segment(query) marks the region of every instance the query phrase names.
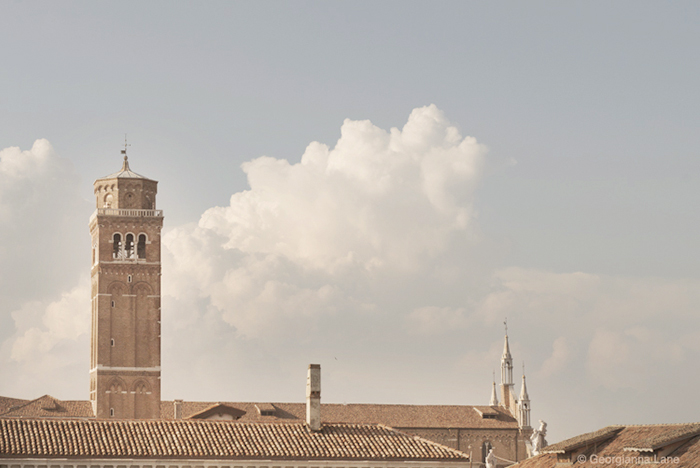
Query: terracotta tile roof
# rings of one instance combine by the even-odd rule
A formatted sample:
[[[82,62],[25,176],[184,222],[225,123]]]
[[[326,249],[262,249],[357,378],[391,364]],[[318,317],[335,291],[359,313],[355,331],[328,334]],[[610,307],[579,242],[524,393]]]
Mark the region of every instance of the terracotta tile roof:
[[[0,413],[0,418],[34,418],[38,417],[45,418],[64,418],[68,417],[75,418],[93,418],[94,416],[90,402],[81,400],[63,401],[57,399],[49,395],[45,395],[34,400],[29,401],[25,400],[19,405],[9,408],[7,411]]]
[[[467,428],[490,429],[517,429],[517,421],[502,407],[454,405],[407,405],[385,404],[329,404],[325,403],[320,406],[323,423],[376,424],[381,424],[396,428]],[[187,419],[199,414],[206,417],[208,410],[221,406],[226,406],[241,412],[239,422],[278,422],[297,423],[305,421],[305,403],[233,402],[199,402],[185,401],[181,403],[181,419]],[[0,418],[12,417],[31,418],[57,417],[66,418],[94,418],[90,401],[62,401],[46,395],[33,400],[0,399],[0,403],[7,401],[8,410],[0,413]],[[174,420],[174,401],[161,401],[161,418],[167,420]],[[490,417],[484,418],[481,413],[486,413]]]
[[[20,399],[5,397],[0,396],[0,415],[16,407],[21,406],[29,402],[29,400]]]
[[[517,421],[502,407],[492,407],[456,405],[407,405],[385,404],[331,404],[323,403],[320,408],[323,422],[359,424],[381,424],[396,428],[470,428],[517,429]],[[239,402],[222,402],[221,404],[245,411],[238,421],[245,422],[261,422],[266,421],[289,422],[305,421],[305,403],[261,403]],[[186,419],[211,407],[212,402],[192,402],[184,401],[182,405],[182,418]],[[166,419],[174,419],[174,410],[173,401],[162,401],[161,406],[161,418]],[[483,412],[487,407],[489,413],[496,413],[493,418],[483,418],[479,413],[479,409]],[[274,408],[273,414],[262,413],[257,409],[264,406]]]
[[[231,417],[232,419],[237,420],[246,413],[242,410],[238,409],[225,404],[217,403],[201,411],[191,415],[186,419],[207,419],[211,416],[216,415],[225,414]]]
[[[221,421],[161,421],[53,419],[9,419],[0,419],[0,458],[35,457],[84,457],[121,458],[270,459],[361,460],[468,461],[468,455],[441,445],[379,425],[332,424],[324,426],[321,432],[310,432],[304,424],[248,423]]]
[[[544,449],[543,452],[548,453],[563,453],[574,450],[589,445],[598,444],[607,440],[613,437],[619,432],[623,430],[625,426],[609,426],[602,429],[590,433],[586,433],[549,446]]]
[[[544,449],[548,451],[554,449],[564,453],[546,453],[523,461],[510,468],[554,468],[557,464],[557,457],[570,455],[574,467],[591,468],[603,466],[625,468],[638,468],[647,461],[654,460],[654,456],[660,461],[662,457],[671,457],[664,462],[652,464],[659,467],[690,468],[700,467],[700,423],[691,424],[644,425],[632,426],[611,426],[592,433],[581,435],[553,445]],[[603,441],[598,437],[605,433],[612,434]],[[581,445],[578,441],[588,440],[588,443]],[[579,456],[585,457],[585,461],[577,460]],[[654,454],[646,450],[655,450]],[[645,451],[635,450],[641,448]]]
[[[692,437],[700,434],[700,424],[683,424],[671,428],[660,433],[652,433],[649,437],[636,441],[630,446],[625,448],[626,451],[631,451],[650,452],[658,449]]]

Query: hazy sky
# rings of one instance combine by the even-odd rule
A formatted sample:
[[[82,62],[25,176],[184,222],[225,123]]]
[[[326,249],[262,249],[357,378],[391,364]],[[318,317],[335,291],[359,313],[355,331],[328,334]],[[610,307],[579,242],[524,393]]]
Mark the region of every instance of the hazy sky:
[[[0,395],[33,399],[47,393],[63,399],[88,399],[90,245],[87,221],[94,208],[92,180],[118,170],[126,132],[132,170],[159,181],[158,207],[165,211],[163,266],[163,399],[303,401],[307,364],[322,364],[324,402],[486,404],[502,348],[503,318],[507,316],[518,376],[524,360],[534,418],[548,421],[550,442],[611,424],[697,421],[700,404],[693,396],[700,383],[700,144],[700,6],[695,2],[61,2],[0,1]]]

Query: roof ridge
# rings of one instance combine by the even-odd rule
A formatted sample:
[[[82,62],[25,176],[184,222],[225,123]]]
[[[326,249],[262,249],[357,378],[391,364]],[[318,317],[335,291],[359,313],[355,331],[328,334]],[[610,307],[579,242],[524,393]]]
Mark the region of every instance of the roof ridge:
[[[46,394],[39,397],[29,401],[21,405],[13,407],[3,414],[7,414],[26,407],[32,404],[33,403],[37,402],[46,397],[52,398],[56,400],[55,398],[48,394]]]
[[[700,422],[690,422],[686,423],[663,423],[641,424],[624,424],[605,426],[608,427],[616,426],[633,427],[649,427],[668,426],[672,426],[695,425],[699,425]]]
[[[625,426],[607,426],[598,430],[585,433],[572,437],[548,446],[543,449],[541,453],[562,453],[569,452],[578,448],[594,443],[599,443],[605,441],[614,437],[626,428]]]
[[[432,404],[410,403],[364,403],[342,402],[323,402],[322,405],[355,406],[403,406],[426,407],[462,407],[466,408],[481,407],[485,407],[490,405],[469,405],[456,403],[452,404]],[[267,400],[263,401],[213,401],[191,400],[186,400],[182,399],[183,403],[207,404],[211,405],[224,404],[260,404],[305,405],[305,402],[295,402],[271,401]],[[171,404],[178,399],[174,399],[172,400],[161,400],[161,403]],[[88,401],[86,400],[73,400],[76,401]]]

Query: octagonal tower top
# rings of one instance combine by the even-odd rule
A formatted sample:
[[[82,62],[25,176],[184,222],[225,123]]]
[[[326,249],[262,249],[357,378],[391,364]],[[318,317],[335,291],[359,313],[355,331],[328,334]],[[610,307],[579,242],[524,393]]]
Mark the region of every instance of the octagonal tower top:
[[[157,181],[145,177],[132,171],[129,166],[128,157],[125,150],[121,150],[124,158],[121,170],[96,180],[94,184],[94,191],[96,198],[96,205],[97,209],[138,210],[156,210]]]

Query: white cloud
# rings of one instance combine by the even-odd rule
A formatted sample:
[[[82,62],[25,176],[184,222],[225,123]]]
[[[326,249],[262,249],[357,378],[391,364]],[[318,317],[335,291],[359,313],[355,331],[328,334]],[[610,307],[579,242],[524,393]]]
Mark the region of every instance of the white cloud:
[[[463,329],[468,325],[468,318],[465,308],[460,308],[428,306],[414,309],[406,318],[408,332],[419,335],[430,334],[440,334],[450,330]]]
[[[11,358],[16,361],[22,361],[33,367],[44,370],[54,365],[47,366],[42,364],[48,359],[55,360],[53,352],[58,343],[64,340],[75,341],[83,335],[88,335],[90,328],[90,282],[86,275],[75,288],[64,294],[56,301],[47,304],[36,301],[25,303],[21,309],[15,311],[11,313],[17,328],[16,337],[13,342],[11,353]]]
[[[75,284],[82,261],[83,245],[88,236],[84,218],[89,214],[89,206],[78,194],[79,180],[72,166],[68,161],[57,156],[49,142],[43,138],[35,142],[30,150],[22,151],[16,146],[0,150],[0,266],[0,296],[4,299],[0,309],[6,314],[26,301],[52,297]]]
[[[480,178],[485,149],[472,138],[463,138],[434,105],[414,110],[403,130],[393,129],[388,133],[366,121],[345,121],[341,130],[341,137],[333,149],[316,142],[309,145],[298,164],[291,165],[287,161],[261,157],[243,165],[251,188],[233,195],[230,206],[213,208],[204,213],[199,223],[200,227],[225,238],[224,249],[237,249],[248,254],[259,253],[283,256],[305,268],[321,269],[330,272],[359,266],[370,271],[381,266],[416,268],[423,258],[444,250],[451,234],[467,228],[472,218],[472,194]]]
[[[683,335],[668,336],[668,331],[657,325],[653,329],[642,326],[635,326],[618,331],[603,328],[597,329],[589,345],[586,366],[592,383],[612,390],[626,388],[643,388],[649,385],[658,385],[665,379],[660,376],[665,375],[668,369],[675,368],[679,369],[698,358],[697,352],[690,361],[691,349],[681,343]]]
[[[540,374],[544,377],[549,377],[561,370],[569,360],[570,356],[570,351],[568,347],[566,337],[561,336],[557,338],[552,345],[552,354],[543,363],[540,369]]]
[[[187,290],[190,297],[206,297],[209,304],[219,310],[224,320],[248,337],[258,337],[318,325],[319,317],[378,310],[382,285],[418,275],[437,266],[434,260],[458,240],[475,237],[469,234],[473,220],[473,193],[480,179],[485,149],[472,138],[463,138],[434,105],[414,110],[403,129],[383,130],[366,121],[344,121],[338,143],[332,149],[316,141],[308,146],[298,165],[263,156],[243,165],[251,189],[233,195],[229,206],[212,208],[203,214],[197,226],[176,227],[165,236],[166,263],[175,273],[168,291],[180,300]],[[391,304],[389,314],[409,314],[416,306]]]
[[[286,373],[311,361],[321,361],[343,384],[329,382],[326,395],[342,395],[341,400],[397,401],[439,402],[483,403],[488,399],[491,370],[499,366],[501,322],[507,316],[511,325],[511,343],[516,362],[525,361],[534,372],[528,380],[534,407],[539,411],[556,411],[557,404],[568,404],[572,388],[580,389],[592,405],[597,391],[615,391],[621,387],[612,377],[627,368],[637,371],[645,364],[679,366],[700,352],[689,334],[696,321],[692,312],[700,303],[697,281],[610,277],[583,272],[557,273],[514,266],[495,270],[492,265],[499,249],[485,249],[475,221],[474,190],[481,181],[485,149],[470,138],[463,138],[434,106],[414,110],[404,128],[385,131],[366,121],[345,121],[336,146],[311,143],[298,164],[263,156],[244,165],[251,189],[233,195],[229,206],[207,209],[198,224],[174,228],[165,235],[166,312],[177,327],[206,326],[209,340],[219,349],[218,355],[236,369],[260,375],[281,374],[277,386],[293,386],[300,376]],[[651,339],[674,351],[657,351],[665,363],[637,350]],[[265,356],[247,371],[243,356]],[[229,386],[238,386],[235,377],[217,376]],[[673,342],[674,325],[679,327],[678,343]]]
[[[67,368],[78,369],[76,362],[83,363],[82,355],[74,354],[79,350],[84,352],[85,361],[89,354],[76,343],[85,338],[84,327],[90,316],[80,315],[80,304],[89,303],[89,291],[77,285],[89,251],[89,237],[86,224],[90,205],[78,195],[79,179],[70,162],[58,156],[47,140],[38,139],[29,151],[14,147],[0,149],[0,298],[0,365],[4,374],[13,377],[1,379],[0,393],[33,396],[42,388],[48,392],[53,381],[58,393],[72,385],[75,380]]]
[[[255,376],[282,372],[314,362],[321,362],[342,380],[375,377],[374,385],[348,389],[331,383],[328,388],[356,401],[375,391],[374,396],[396,394],[393,384],[435,396],[434,387],[413,385],[411,374],[397,372],[406,365],[404,352],[414,357],[413,366],[435,370],[430,351],[448,334],[464,333],[471,304],[485,275],[475,273],[487,269],[479,259],[479,237],[474,218],[474,191],[481,180],[486,149],[471,137],[463,137],[434,105],[414,110],[404,128],[385,131],[366,121],[344,121],[339,141],[332,148],[317,142],[309,144],[298,164],[262,156],[243,165],[251,189],[232,195],[229,206],[210,208],[196,224],[173,228],[164,235],[164,328],[164,334],[206,327],[209,343],[216,343],[218,356],[237,370],[230,377],[218,375],[230,386],[238,385],[234,375],[247,371],[242,355],[266,355],[264,362],[257,361]],[[277,381],[276,387],[291,386],[300,379],[295,373],[283,384]],[[422,339],[409,351],[404,351],[417,333]],[[392,356],[392,350],[403,350],[401,356]],[[464,262],[471,263],[465,274]]]
[[[57,395],[69,395],[75,391],[75,382],[83,383],[83,390],[87,390],[89,353],[90,305],[90,281],[85,275],[76,287],[63,294],[55,301],[29,301],[11,313],[16,332],[6,340],[0,348],[1,365],[13,378],[4,380],[3,393],[29,398],[33,398],[46,393]]]

